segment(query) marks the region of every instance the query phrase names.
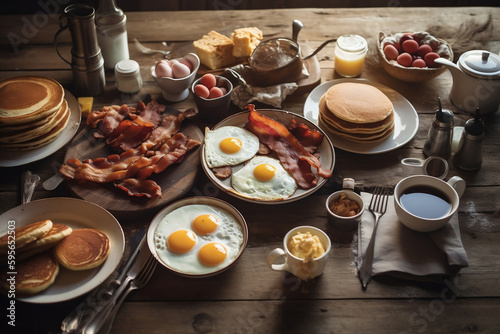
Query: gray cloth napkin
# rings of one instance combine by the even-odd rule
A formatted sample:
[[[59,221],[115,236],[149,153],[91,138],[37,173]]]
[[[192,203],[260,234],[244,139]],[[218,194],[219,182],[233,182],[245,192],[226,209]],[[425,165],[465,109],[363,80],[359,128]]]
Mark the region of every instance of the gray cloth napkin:
[[[468,259],[461,240],[458,221],[458,213],[454,214],[448,224],[436,231],[425,233],[413,231],[400,223],[395,211],[393,196],[390,196],[386,213],[380,219],[376,234],[373,267],[373,275],[388,274],[401,277],[420,280],[433,280],[436,276],[453,275],[461,268],[468,266]],[[374,216],[367,208],[372,196],[368,193],[360,193],[366,205],[359,228],[357,253],[355,261],[358,269],[361,263],[360,255],[363,254],[370,240],[373,230]]]

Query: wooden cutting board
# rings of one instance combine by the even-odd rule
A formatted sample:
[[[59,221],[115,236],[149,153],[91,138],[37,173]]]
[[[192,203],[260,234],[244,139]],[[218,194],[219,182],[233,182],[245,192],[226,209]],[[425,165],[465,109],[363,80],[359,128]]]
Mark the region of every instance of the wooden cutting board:
[[[67,181],[69,188],[80,198],[97,204],[114,213],[121,214],[136,213],[164,206],[168,203],[184,195],[192,188],[200,169],[200,146],[188,152],[181,163],[170,166],[164,171],[159,174],[154,174],[149,178],[156,182],[162,189],[162,194],[161,198],[156,197],[152,198],[130,196],[124,191],[117,188],[111,183],[102,184],[91,182],[81,182],[73,180]],[[105,139],[97,139],[92,136],[94,130],[85,128],[77,134],[70,144],[64,160],[75,158],[82,160],[108,156],[114,153],[105,143]],[[180,132],[203,143],[204,135],[197,125],[187,119],[182,122]],[[177,109],[167,106],[164,114],[178,114]]]

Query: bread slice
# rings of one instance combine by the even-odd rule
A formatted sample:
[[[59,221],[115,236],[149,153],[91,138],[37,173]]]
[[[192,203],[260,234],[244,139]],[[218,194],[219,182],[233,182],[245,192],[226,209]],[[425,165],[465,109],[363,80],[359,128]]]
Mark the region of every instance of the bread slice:
[[[110,249],[109,239],[105,233],[96,229],[74,229],[72,233],[59,242],[54,248],[54,254],[59,263],[70,270],[85,270],[97,267],[103,263],[109,255]]]
[[[54,257],[51,251],[47,251],[38,254],[16,264],[16,268],[15,283],[16,293],[23,294],[27,294],[31,295],[37,293],[46,289],[53,284],[59,272],[59,265],[57,261]],[[4,289],[9,290],[10,288],[10,281],[6,280],[11,276],[6,274],[8,269],[5,266],[0,275],[1,279],[0,283]]]
[[[234,57],[249,57],[252,53],[256,46],[260,43],[263,38],[263,35],[261,30],[255,27],[248,27],[244,28],[235,29],[231,36],[231,40],[233,41],[234,45],[232,53]]]
[[[236,59],[233,55],[233,49],[234,45],[232,40],[226,36],[220,34],[215,31],[211,31],[198,40],[193,42],[193,45],[199,58],[201,63],[211,69],[215,69],[222,68],[228,65],[235,63]]]
[[[16,250],[18,250],[30,243],[33,242],[44,235],[49,232],[53,225],[52,220],[43,220],[15,229],[15,241]],[[0,250],[1,254],[6,254],[8,249],[9,241],[9,236],[12,237],[12,235],[6,234],[0,238]]]

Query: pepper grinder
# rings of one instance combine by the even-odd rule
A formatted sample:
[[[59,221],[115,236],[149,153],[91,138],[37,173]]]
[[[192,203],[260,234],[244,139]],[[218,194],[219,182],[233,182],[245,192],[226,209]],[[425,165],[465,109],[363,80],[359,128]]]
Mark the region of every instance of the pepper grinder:
[[[424,143],[423,151],[426,156],[438,156],[446,159],[450,157],[452,144],[452,134],[454,123],[454,115],[452,111],[447,109],[443,109],[442,107],[440,98],[438,97],[439,108],[436,112],[433,122],[429,130],[425,144]]]
[[[465,170],[475,170],[480,168],[482,163],[482,144],[484,136],[485,126],[480,117],[480,112],[478,108],[476,111],[475,117],[468,120],[465,124],[461,139],[459,143],[458,149],[454,156],[454,164],[458,167]]]

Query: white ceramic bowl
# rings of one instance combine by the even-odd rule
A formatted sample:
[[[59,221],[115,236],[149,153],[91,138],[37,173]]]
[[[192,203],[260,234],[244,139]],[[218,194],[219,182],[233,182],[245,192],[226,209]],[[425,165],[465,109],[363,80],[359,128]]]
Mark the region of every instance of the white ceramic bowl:
[[[329,224],[336,229],[343,231],[355,230],[357,228],[365,209],[364,202],[360,195],[349,189],[345,189],[332,193],[327,199],[325,204],[326,207]],[[345,194],[348,199],[353,201],[357,203],[360,209],[360,211],[355,215],[350,217],[346,217],[335,214],[331,209],[332,204],[339,199],[342,194]]]
[[[189,95],[189,89],[195,78],[200,65],[200,61],[198,57],[195,53],[188,53],[184,58],[188,59],[193,65],[193,69],[189,75],[183,78],[179,78],[157,77],[155,70],[156,65],[151,66],[151,73],[154,79],[162,90],[162,95],[167,101],[174,102],[179,102],[185,100]]]
[[[219,199],[211,197],[197,196],[182,199],[172,203],[159,212],[153,219],[148,228],[147,237],[148,246],[153,256],[157,259],[159,263],[171,271],[177,274],[185,277],[200,278],[212,276],[220,273],[226,270],[234,264],[239,259],[247,245],[248,239],[248,228],[245,219],[238,210],[231,205]],[[160,222],[171,212],[181,207],[193,204],[205,204],[221,208],[227,211],[234,217],[241,227],[243,236],[242,244],[241,244],[236,256],[225,266],[221,268],[217,268],[210,272],[197,274],[184,272],[169,265],[162,261],[157,252],[155,245],[155,231]]]

